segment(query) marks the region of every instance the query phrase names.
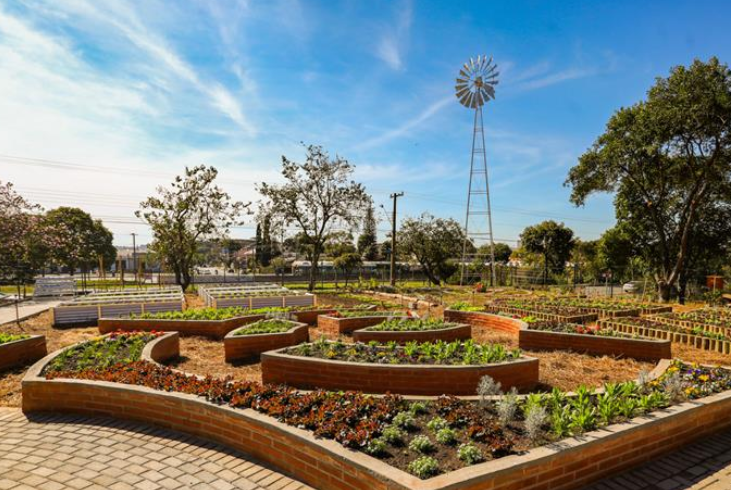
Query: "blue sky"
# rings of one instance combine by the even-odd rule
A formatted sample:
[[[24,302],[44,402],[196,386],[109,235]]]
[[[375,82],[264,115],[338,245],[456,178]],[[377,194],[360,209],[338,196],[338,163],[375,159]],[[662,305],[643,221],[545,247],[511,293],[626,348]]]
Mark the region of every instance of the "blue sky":
[[[570,205],[563,183],[568,169],[601,132],[612,111],[640,100],[656,76],[666,76],[671,66],[714,55],[727,63],[731,58],[731,42],[727,22],[731,9],[725,2],[575,2],[317,1],[293,0],[251,1],[0,0],[0,180],[11,180],[27,196],[49,208],[63,204],[79,206],[106,220],[120,245],[131,243],[130,232],[140,233],[142,242],[149,240],[149,230],[134,221],[135,204],[181,171],[183,165],[210,164],[219,168],[221,183],[238,200],[255,201],[254,182],[278,180],[281,154],[298,160],[304,154],[299,142],[320,144],[355,163],[357,175],[378,203],[388,205],[388,193],[406,191],[399,208],[402,216],[416,216],[425,211],[463,220],[469,163],[472,116],[453,96],[454,79],[463,61],[479,54],[493,55],[501,71],[496,100],[485,108],[486,143],[493,198],[495,237],[514,241],[524,227],[550,217],[566,223],[582,238],[595,239],[614,221],[610,196],[598,196],[579,210]],[[252,224],[234,231],[234,236],[250,236]],[[388,229],[385,213],[380,213],[380,229]]]

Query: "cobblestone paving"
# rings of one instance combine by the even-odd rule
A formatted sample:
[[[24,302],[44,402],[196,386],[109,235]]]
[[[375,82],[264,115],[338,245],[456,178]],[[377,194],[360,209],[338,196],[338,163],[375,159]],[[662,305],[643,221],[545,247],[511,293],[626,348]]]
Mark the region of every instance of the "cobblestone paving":
[[[137,423],[110,419],[51,414],[25,417],[19,409],[0,408],[0,490],[128,490],[132,489],[155,490],[160,489],[265,490],[306,490],[311,488],[253,461],[243,454],[194,437]]]
[[[726,431],[705,439],[666,456],[655,460],[637,468],[604,480],[585,490],[678,490],[684,489],[731,490],[731,431]]]

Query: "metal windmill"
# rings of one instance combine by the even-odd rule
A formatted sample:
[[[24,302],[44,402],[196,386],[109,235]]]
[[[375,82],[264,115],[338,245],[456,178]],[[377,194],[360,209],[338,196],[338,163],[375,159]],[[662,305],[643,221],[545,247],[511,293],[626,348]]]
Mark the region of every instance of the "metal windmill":
[[[496,284],[493,234],[492,227],[490,198],[483,126],[482,106],[490,99],[494,99],[498,73],[492,57],[478,56],[476,60],[471,58],[469,62],[464,64],[456,81],[456,95],[462,105],[475,110],[474,123],[465,227],[465,237],[462,254],[460,278],[460,284],[463,284],[465,277],[465,267],[468,260],[467,246],[471,238],[477,247],[487,241],[490,245],[490,260],[492,284]],[[487,220],[483,222],[485,215]]]

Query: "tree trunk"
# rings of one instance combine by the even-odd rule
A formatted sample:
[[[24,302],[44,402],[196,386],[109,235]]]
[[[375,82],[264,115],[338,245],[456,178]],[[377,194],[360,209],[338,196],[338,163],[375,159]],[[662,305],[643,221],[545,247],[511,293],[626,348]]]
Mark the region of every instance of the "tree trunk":
[[[679,278],[678,297],[678,303],[684,306],[686,296],[688,279],[686,273],[681,273]]]
[[[319,260],[319,255],[313,255],[312,257],[309,278],[308,292],[313,292],[315,288],[317,277],[318,268]]]
[[[658,280],[658,291],[659,301],[662,303],[667,303],[670,301],[672,289],[672,285],[665,280]]]

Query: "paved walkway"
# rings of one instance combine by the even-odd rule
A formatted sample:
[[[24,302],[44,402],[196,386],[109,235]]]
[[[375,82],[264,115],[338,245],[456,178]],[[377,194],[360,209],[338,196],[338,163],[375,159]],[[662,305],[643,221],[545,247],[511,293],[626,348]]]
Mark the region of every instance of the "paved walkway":
[[[679,490],[684,489],[727,490],[731,489],[731,430],[720,433],[635,469],[602,481],[585,490]]]
[[[58,300],[48,300],[40,301],[32,300],[30,301],[21,302],[18,306],[18,312],[20,320],[33,316],[56,306],[62,302]],[[16,308],[14,304],[13,304],[0,307],[0,326],[7,323],[11,323],[16,321]]]
[[[110,419],[57,415],[40,415],[28,420],[19,409],[0,408],[0,490],[74,490],[187,489],[306,490],[311,488],[256,463],[244,455],[198,438],[141,424]]]
[[[253,461],[245,455],[195,437],[142,424],[111,419],[52,414],[34,416],[29,421],[18,408],[0,408],[0,490],[83,490],[180,489],[313,490],[307,486]],[[584,490],[675,490],[688,489],[731,490],[731,431],[726,431],[633,470],[598,482]]]

